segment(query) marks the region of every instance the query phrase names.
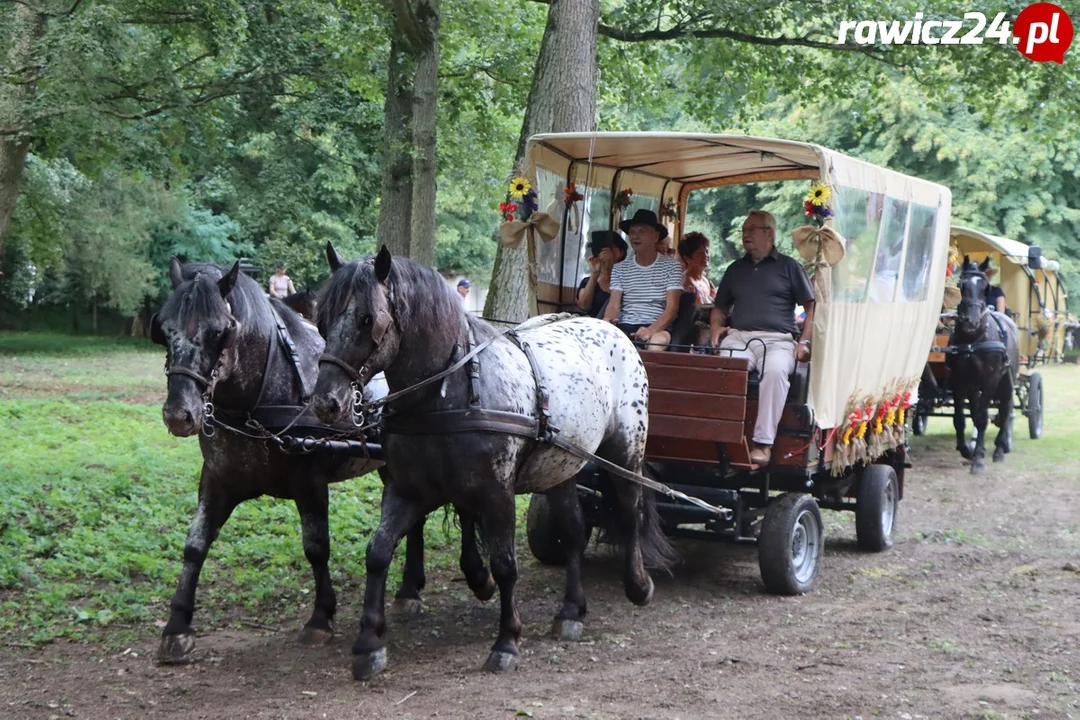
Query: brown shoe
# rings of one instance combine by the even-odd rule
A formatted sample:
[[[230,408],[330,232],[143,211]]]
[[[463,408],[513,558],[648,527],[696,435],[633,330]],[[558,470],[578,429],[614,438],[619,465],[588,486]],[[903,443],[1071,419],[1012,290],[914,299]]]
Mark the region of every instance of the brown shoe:
[[[768,465],[771,458],[771,446],[756,444],[754,448],[750,453],[750,459],[752,463],[761,466]]]

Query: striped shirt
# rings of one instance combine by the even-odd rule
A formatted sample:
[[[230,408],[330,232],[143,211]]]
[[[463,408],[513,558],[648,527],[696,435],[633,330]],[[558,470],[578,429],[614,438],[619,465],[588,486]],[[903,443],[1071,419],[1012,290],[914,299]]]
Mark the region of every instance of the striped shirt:
[[[674,290],[683,291],[683,276],[681,268],[677,260],[671,256],[659,255],[650,266],[637,265],[636,258],[631,257],[613,266],[609,290],[622,292],[619,324],[650,325],[658,319],[666,308],[667,292]]]

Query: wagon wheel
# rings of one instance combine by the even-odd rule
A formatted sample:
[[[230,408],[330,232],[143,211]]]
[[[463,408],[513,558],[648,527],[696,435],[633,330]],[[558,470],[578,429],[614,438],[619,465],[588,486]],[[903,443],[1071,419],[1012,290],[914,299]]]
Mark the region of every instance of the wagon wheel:
[[[894,468],[888,465],[874,464],[866,468],[859,482],[858,496],[856,508],[856,534],[859,548],[865,551],[880,552],[892,547],[894,527],[899,498],[898,480]]]
[[[773,594],[788,595],[803,594],[811,590],[817,581],[823,553],[823,524],[817,503],[811,495],[791,493],[783,495],[771,502],[766,511],[758,541],[758,555],[760,572],[767,590]]]
[[[1025,413],[1028,418],[1030,439],[1040,439],[1043,429],[1044,407],[1043,385],[1040,372],[1033,372],[1028,377],[1027,408]]]

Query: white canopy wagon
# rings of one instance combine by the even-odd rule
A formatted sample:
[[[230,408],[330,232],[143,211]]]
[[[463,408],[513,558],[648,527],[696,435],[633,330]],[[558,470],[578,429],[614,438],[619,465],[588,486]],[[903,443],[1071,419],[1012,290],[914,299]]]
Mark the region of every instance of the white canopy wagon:
[[[802,594],[815,584],[822,556],[823,528],[819,507],[855,511],[859,547],[877,552],[891,546],[897,502],[902,498],[908,418],[941,308],[949,246],[951,194],[945,187],[864,162],[813,144],[747,136],[664,133],[539,134],[528,141],[525,175],[536,191],[538,211],[524,221],[539,313],[572,309],[592,231],[617,229],[619,220],[644,207],[657,213],[676,243],[684,231],[688,198],[694,191],[722,186],[780,181],[828,186],[832,218],[800,228],[778,228],[778,236],[792,231],[811,272],[817,297],[813,331],[813,359],[796,367],[770,465],[761,468],[750,462],[748,441],[757,415],[757,378],[744,359],[686,352],[685,345],[666,352],[641,352],[650,380],[647,466],[652,476],[676,490],[731,510],[724,518],[681,501],[660,504],[669,533],[758,541],[761,574],[769,591]],[[547,523],[546,497],[537,494],[530,508],[528,534],[532,551],[541,561],[560,562],[562,550]],[[588,488],[599,480],[586,469],[578,478],[587,517],[593,525],[603,524],[604,511]]]

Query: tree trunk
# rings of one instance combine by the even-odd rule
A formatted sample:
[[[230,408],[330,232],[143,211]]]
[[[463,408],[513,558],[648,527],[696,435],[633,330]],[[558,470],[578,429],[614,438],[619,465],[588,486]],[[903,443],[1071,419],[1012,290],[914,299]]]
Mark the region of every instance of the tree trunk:
[[[9,48],[6,60],[6,72],[11,80],[0,81],[0,134],[0,174],[0,256],[3,251],[3,242],[18,199],[31,140],[25,115],[33,101],[36,93],[36,77],[40,71],[35,60],[36,42],[44,29],[45,15],[27,5],[18,3],[14,9],[14,16],[8,44]]]
[[[597,28],[600,0],[552,0],[517,150],[515,167],[520,165],[528,138],[540,132],[581,132],[595,129]],[[528,281],[528,243],[523,243],[518,249],[498,247],[490,286],[484,311],[484,317],[500,320],[520,321],[537,312],[535,289]]]
[[[428,266],[434,265],[436,213],[436,159],[438,80],[440,53],[439,38],[440,0],[417,0],[414,19],[421,36],[414,41],[415,70],[412,111],[413,131],[413,174],[410,247],[408,256],[413,260]]]
[[[412,63],[404,35],[396,21],[391,28],[392,38],[388,68],[388,82],[384,110],[385,143],[382,160],[381,196],[377,235],[378,244],[387,246],[393,255],[410,256],[411,213],[413,189],[413,173],[411,119],[413,98],[412,83]]]

